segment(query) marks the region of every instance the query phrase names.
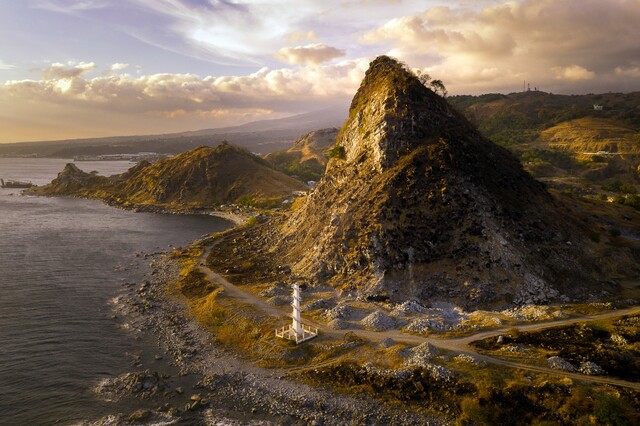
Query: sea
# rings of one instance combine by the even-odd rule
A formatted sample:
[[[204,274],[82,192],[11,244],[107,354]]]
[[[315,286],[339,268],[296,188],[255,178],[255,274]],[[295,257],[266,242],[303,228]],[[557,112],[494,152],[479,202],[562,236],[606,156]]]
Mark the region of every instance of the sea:
[[[170,371],[171,367],[157,360],[158,349],[151,338],[135,338],[115,321],[110,302],[122,289],[123,284],[140,282],[149,271],[147,254],[170,250],[172,246],[183,246],[203,235],[232,227],[230,222],[210,216],[167,215],[127,211],[107,206],[99,201],[73,198],[23,196],[20,189],[0,189],[0,425],[28,425],[77,424],[116,412],[128,412],[132,408],[100,400],[92,390],[99,381],[131,371],[134,357],[147,361],[156,370]],[[50,182],[69,160],[29,158],[0,158],[0,178],[27,181],[40,185]],[[134,164],[124,161],[76,162],[83,171],[94,171],[107,176],[123,172]]]

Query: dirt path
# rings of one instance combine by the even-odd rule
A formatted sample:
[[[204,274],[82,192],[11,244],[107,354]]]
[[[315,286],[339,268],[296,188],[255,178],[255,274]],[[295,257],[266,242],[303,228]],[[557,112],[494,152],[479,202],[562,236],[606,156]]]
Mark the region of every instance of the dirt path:
[[[416,344],[429,343],[439,348],[470,355],[485,362],[513,368],[568,377],[575,380],[614,385],[633,389],[640,390],[640,383],[630,382],[614,378],[598,376],[589,376],[506,360],[478,353],[471,343],[478,340],[505,334],[514,329],[524,332],[536,331],[590,321],[619,317],[625,315],[640,313],[640,306],[612,311],[600,314],[577,317],[541,323],[505,327],[477,333],[472,335],[458,338],[428,337],[420,336],[404,333],[398,330],[384,331],[372,331],[357,329],[334,330],[314,321],[305,318],[304,323],[318,328],[322,335],[341,338],[348,332],[353,332],[356,336],[377,342],[387,337],[399,342]],[[209,279],[224,288],[226,296],[234,298],[239,301],[256,307],[269,315],[280,318],[290,315],[290,310],[270,305],[254,294],[243,290],[209,268],[206,263],[206,259],[212,248],[221,243],[232,234],[228,234],[217,241],[204,252],[199,261],[201,269]]]

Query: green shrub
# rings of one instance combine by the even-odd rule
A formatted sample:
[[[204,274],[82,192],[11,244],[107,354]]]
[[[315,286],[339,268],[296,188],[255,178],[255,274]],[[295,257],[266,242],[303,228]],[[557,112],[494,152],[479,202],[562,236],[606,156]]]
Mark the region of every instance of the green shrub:
[[[618,192],[620,189],[621,182],[619,181],[613,181],[613,182],[601,185],[601,189],[607,191]]]
[[[601,239],[601,235],[600,234],[596,232],[592,232],[590,235],[590,239],[594,242],[596,243],[600,243]]]
[[[612,228],[608,231],[611,237],[616,237],[621,235],[621,231],[617,228]]]
[[[329,154],[330,159],[331,158],[344,159],[346,158],[346,152],[344,147],[342,146],[334,146],[331,150]]]
[[[605,395],[595,399],[593,413],[598,420],[604,424],[615,426],[630,425],[631,423],[629,419],[626,406],[616,397],[609,395]]]
[[[640,195],[636,194],[628,194],[624,199],[624,204],[633,207],[637,209],[640,209]]]
[[[636,190],[635,186],[631,184],[625,183],[620,186],[620,191],[624,193],[628,193],[631,194],[636,192]]]

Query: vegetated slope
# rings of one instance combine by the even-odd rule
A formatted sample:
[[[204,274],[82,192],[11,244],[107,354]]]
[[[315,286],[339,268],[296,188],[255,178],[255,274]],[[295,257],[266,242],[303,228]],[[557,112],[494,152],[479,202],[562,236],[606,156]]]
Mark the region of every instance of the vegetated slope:
[[[197,148],[153,164],[140,163],[125,173],[108,178],[92,175],[81,171],[74,164],[68,164],[62,172],[50,184],[35,190],[36,193],[50,195],[72,195],[99,198],[114,204],[137,206],[153,206],[179,209],[184,208],[209,208],[232,202],[259,203],[288,196],[294,191],[307,189],[304,184],[271,168],[265,161],[242,149],[228,144],[224,144],[215,148],[205,147]]]
[[[418,79],[394,60],[383,56],[373,61],[351,105],[349,118],[342,128],[334,150],[338,155],[330,160],[325,175],[301,206],[273,230],[257,229],[254,236],[240,241],[237,247],[240,253],[260,252],[269,253],[260,260],[275,259],[273,265],[290,265],[294,275],[311,282],[328,283],[364,298],[375,300],[446,299],[467,306],[513,303],[543,303],[548,301],[594,298],[615,287],[602,281],[613,278],[604,272],[605,262],[594,258],[595,244],[589,240],[587,228],[575,223],[539,182],[532,178],[508,151],[488,141],[461,115],[442,98],[423,86]],[[637,253],[623,248],[615,260],[620,275],[638,273]],[[215,249],[209,260],[216,262]]]
[[[329,150],[334,146],[338,132],[338,128],[328,128],[314,131],[306,134],[297,140],[290,148],[285,151],[278,151],[267,154],[264,158],[277,169],[290,175],[294,175],[304,180],[318,180],[324,172],[329,158]]]
[[[520,157],[526,169],[552,186],[567,187],[582,193],[602,193],[601,186],[617,181],[633,185],[640,184],[639,166],[640,162],[640,92],[624,94],[618,93],[563,96],[535,91],[507,95],[493,94],[478,96],[454,96],[449,101],[475,123],[483,134],[495,142],[508,148]],[[600,105],[603,110],[595,110],[593,105]],[[596,154],[600,151],[605,151],[604,155]]]
[[[640,155],[640,132],[628,126],[610,119],[593,117],[585,117],[564,122],[540,132],[539,140],[549,147],[555,149],[562,149],[580,154],[604,152],[623,155]]]

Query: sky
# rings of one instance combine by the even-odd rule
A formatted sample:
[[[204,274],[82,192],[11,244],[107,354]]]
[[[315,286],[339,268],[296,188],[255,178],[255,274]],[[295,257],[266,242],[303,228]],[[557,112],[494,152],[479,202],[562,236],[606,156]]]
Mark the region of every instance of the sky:
[[[571,94],[639,91],[640,83],[640,0],[421,0],[0,0],[0,129],[0,143],[138,134],[157,134],[227,126],[330,108],[345,108],[358,87],[371,59],[385,53],[444,82],[450,95],[521,91],[525,80],[534,88],[552,93]]]

